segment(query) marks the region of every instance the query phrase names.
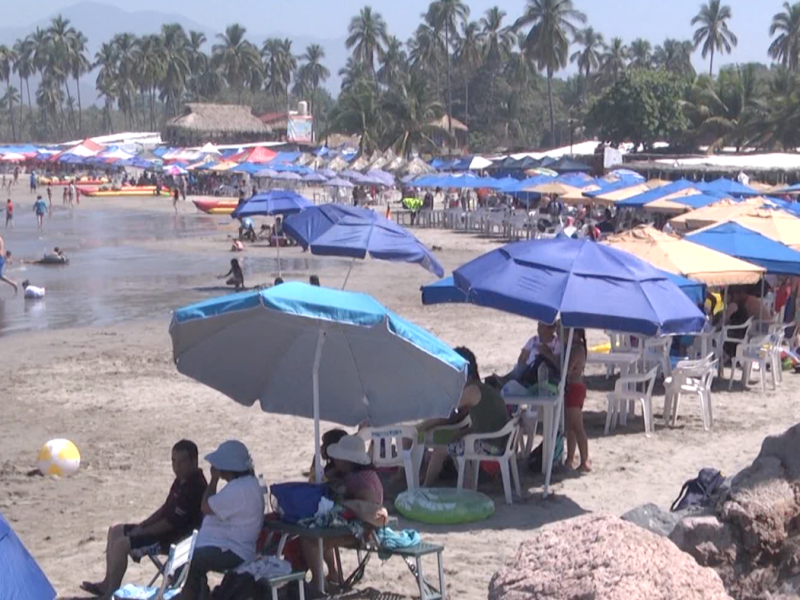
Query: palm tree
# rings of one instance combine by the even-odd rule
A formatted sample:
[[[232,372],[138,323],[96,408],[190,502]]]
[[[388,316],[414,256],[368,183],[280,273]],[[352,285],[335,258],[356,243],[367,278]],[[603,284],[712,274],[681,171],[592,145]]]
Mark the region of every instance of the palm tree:
[[[0,79],[4,79],[6,86],[6,95],[4,103],[9,112],[9,117],[13,134],[13,141],[16,141],[16,127],[14,119],[13,109],[14,101],[12,101],[12,89],[17,95],[14,97],[19,98],[15,88],[11,87],[11,76],[17,56],[14,50],[5,45],[0,45]]]
[[[779,35],[772,41],[768,51],[770,56],[779,61],[793,73],[797,72],[800,65],[800,2],[791,5],[787,2],[783,2],[784,11],[774,15],[769,31],[770,36]]]
[[[350,56],[346,62],[345,66],[338,71],[339,76],[342,78],[341,89],[343,93],[353,87],[359,82],[369,78],[371,74],[366,63],[361,62]]]
[[[507,13],[496,6],[487,10],[484,17],[480,19],[480,41],[483,47],[485,61],[496,64],[506,61],[509,56],[516,41],[516,34],[508,27],[503,27],[503,21]]]
[[[373,81],[362,76],[354,81],[353,85],[343,90],[336,105],[329,115],[329,124],[327,133],[342,133],[360,136],[359,150],[363,153],[370,152],[378,147],[383,127],[383,119],[386,113],[381,108]],[[368,68],[368,63],[352,59],[354,63]],[[364,73],[372,73],[365,68]]]
[[[443,39],[438,30],[433,27],[428,23],[422,23],[417,28],[413,37],[408,43],[410,60],[412,69],[427,72],[433,72],[436,98],[440,99],[439,72],[441,58],[444,53],[444,44]]]
[[[478,69],[482,62],[484,54],[481,37],[479,30],[479,24],[473,21],[471,22],[466,22],[462,24],[462,33],[455,56],[456,60],[464,75],[465,103],[465,124],[469,127],[470,120],[469,117],[469,92],[471,75]]]
[[[87,73],[91,70],[91,65],[86,54],[88,40],[83,33],[73,29],[68,41],[69,47],[69,69],[70,73],[75,80],[78,104],[78,111],[79,115],[78,124],[78,129],[79,137],[82,137],[82,104],[80,86],[80,77]]]
[[[587,19],[585,14],[575,9],[571,0],[527,0],[525,12],[515,23],[515,29],[532,26],[524,41],[525,52],[537,65],[540,70],[545,70],[547,77],[551,144],[555,145],[555,118],[553,102],[552,81],[554,73],[566,66],[568,58],[570,39],[575,37],[578,31],[575,22],[585,23]]]
[[[70,110],[73,132],[76,128],[72,97],[69,87],[68,78],[71,73],[72,55],[71,39],[75,31],[68,20],[59,15],[52,19],[47,34],[49,41],[49,49],[46,67],[65,89],[67,97],[67,104]]]
[[[707,4],[703,5],[698,13],[691,21],[691,26],[700,25],[694,32],[694,43],[696,48],[702,44],[702,57],[704,58],[710,54],[710,60],[709,75],[713,75],[713,64],[715,51],[722,53],[730,53],[738,43],[737,36],[729,29],[727,21],[732,18],[732,12],[730,6],[721,4],[721,0],[709,0]]]
[[[134,53],[136,46],[136,38],[131,34],[116,34],[112,40],[112,44],[116,55],[117,86],[117,95],[119,107],[131,125],[137,127],[137,117],[135,108],[136,78],[136,63]]]
[[[166,116],[175,116],[178,112],[178,108],[186,91],[187,83],[192,73],[189,61],[190,42],[181,24],[164,24],[161,31],[161,47],[165,63],[163,78],[161,82],[161,98],[165,103]]]
[[[29,108],[32,112],[32,101],[30,93],[29,80],[30,76],[34,73],[34,67],[32,57],[32,45],[28,38],[17,40],[14,46],[14,50],[18,59],[14,64],[14,70],[18,75],[20,79],[20,90],[22,90],[23,82],[27,91]]]
[[[345,43],[348,50],[352,50],[354,58],[358,61],[366,64],[369,68],[370,73],[375,77],[375,54],[380,54],[388,43],[387,25],[380,13],[373,12],[371,6],[364,6],[358,15],[352,18],[348,30],[348,36]]]
[[[45,132],[49,134],[48,117],[53,121],[58,121],[59,135],[63,137],[64,122],[62,106],[63,102],[63,95],[60,82],[50,73],[45,73],[39,86],[36,93],[37,100],[37,104],[41,110]],[[59,121],[58,114],[60,110],[62,117]]]
[[[601,52],[604,46],[604,38],[602,33],[596,32],[593,27],[588,27],[579,31],[575,37],[575,43],[582,47],[581,49],[572,54],[570,58],[570,62],[576,62],[579,70],[588,79],[592,71],[597,71],[600,67],[602,59]]]
[[[691,62],[691,57],[694,50],[694,46],[692,42],[688,40],[681,41],[669,38],[664,41],[663,45],[657,46],[653,54],[653,62],[657,67],[676,74],[686,78],[694,78],[695,72]]]
[[[156,91],[159,84],[163,79],[165,72],[165,60],[164,51],[159,35],[149,35],[138,39],[135,52],[137,83],[142,93],[142,97],[149,106],[151,131],[156,129],[155,103]]]
[[[628,57],[628,49],[625,45],[622,39],[618,37],[614,37],[610,41],[603,56],[603,62],[602,69],[604,74],[609,77],[615,82],[617,81],[620,73],[626,69]]]
[[[377,81],[388,87],[396,85],[405,74],[407,70],[408,57],[403,47],[403,43],[395,36],[390,36],[384,52],[380,55],[380,67],[377,72]]]
[[[438,29],[444,32],[445,39],[447,100],[448,131],[452,136],[452,105],[450,40],[458,38],[458,23],[467,21],[469,13],[469,7],[459,0],[436,0],[431,3],[430,9]]]
[[[413,71],[407,80],[400,85],[392,88],[383,101],[382,108],[390,119],[391,125],[385,135],[388,145],[393,147],[400,156],[408,157],[413,149],[425,146],[435,147],[435,143],[431,135],[435,128],[429,124],[440,117],[443,111],[443,106],[433,98],[425,76],[420,71]]]
[[[188,87],[193,98],[198,99],[202,97],[201,88],[201,83],[203,76],[209,69],[209,59],[202,49],[203,45],[207,42],[207,38],[204,33],[196,31],[190,31],[188,36],[187,47],[187,59],[190,75]]]
[[[13,116],[13,106],[20,103],[20,95],[18,90],[14,86],[8,85],[5,94],[0,100],[0,106],[4,107],[8,110],[9,114],[10,125],[12,141],[17,141],[17,136],[16,123]]]
[[[305,53],[300,58],[306,62],[303,66],[303,73],[309,84],[311,89],[311,114],[314,115],[314,109],[317,94],[320,84],[328,79],[330,75],[329,69],[322,64],[325,54],[324,48],[317,44],[310,44],[306,49]]]
[[[512,51],[516,38],[515,34],[510,28],[502,26],[506,13],[497,7],[491,7],[480,21],[481,30],[480,39],[483,49],[485,62],[490,72],[490,105],[495,105],[496,81],[497,75],[501,65],[507,61]]]
[[[105,133],[110,133],[113,125],[111,117],[111,113],[114,103],[119,97],[119,89],[117,84],[117,80],[119,76],[118,67],[118,59],[115,46],[110,42],[102,44],[100,48],[96,53],[93,68],[97,69],[99,68],[95,84],[97,90],[104,101],[103,117]]]
[[[217,35],[218,44],[212,46],[212,58],[213,66],[220,69],[229,86],[237,91],[237,102],[241,103],[241,93],[245,83],[260,75],[262,70],[260,57],[257,49],[252,43],[245,39],[246,29],[237,23],[227,27],[225,33]]]
[[[632,41],[629,49],[630,67],[640,69],[648,69],[652,67],[653,60],[651,43],[647,40],[642,38],[638,38]]]
[[[287,110],[289,105],[289,86],[292,74],[297,66],[297,61],[291,51],[292,40],[286,39],[270,38],[265,41],[262,50],[262,55],[265,61],[266,72],[268,76],[267,87],[274,97],[285,95]]]

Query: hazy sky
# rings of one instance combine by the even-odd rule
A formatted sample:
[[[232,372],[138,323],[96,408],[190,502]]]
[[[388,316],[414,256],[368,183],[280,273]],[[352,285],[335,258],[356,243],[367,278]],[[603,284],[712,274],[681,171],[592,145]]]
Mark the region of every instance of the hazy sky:
[[[94,0],[129,10],[151,10],[179,13],[218,31],[225,23],[242,22],[252,32],[300,34],[323,38],[338,38],[345,34],[350,17],[368,2],[360,0],[136,0]],[[697,0],[575,0],[575,6],[586,13],[591,24],[608,38],[619,35],[628,41],[636,37],[648,38],[654,45],[667,37],[690,38],[692,29],[689,22],[702,3]],[[768,28],[773,14],[781,10],[782,0],[726,0],[734,12],[731,26],[739,38],[739,46],[725,62],[767,61],[766,49],[769,44]],[[405,40],[418,24],[420,14],[428,4],[428,0],[372,0],[371,6],[383,14],[392,33]],[[75,4],[77,0],[35,0],[24,2],[13,0],[0,0],[5,26],[24,26],[62,8]],[[507,12],[510,20],[519,16],[524,5],[523,0],[469,0],[472,16],[477,19],[489,6],[498,5]]]

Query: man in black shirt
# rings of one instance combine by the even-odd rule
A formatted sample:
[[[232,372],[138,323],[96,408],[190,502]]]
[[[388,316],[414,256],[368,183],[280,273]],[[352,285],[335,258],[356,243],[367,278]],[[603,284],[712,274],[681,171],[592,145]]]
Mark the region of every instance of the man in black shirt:
[[[198,450],[196,445],[188,440],[181,440],[172,447],[172,465],[176,478],[171,487],[164,504],[149,517],[138,524],[121,524],[112,526],[108,531],[105,578],[99,583],[84,582],[80,588],[94,595],[110,599],[115,591],[120,588],[127,566],[129,553],[143,555],[168,550],[170,545],[188,537],[194,529],[199,529],[202,519],[201,502],[207,483],[202,471],[198,466]]]

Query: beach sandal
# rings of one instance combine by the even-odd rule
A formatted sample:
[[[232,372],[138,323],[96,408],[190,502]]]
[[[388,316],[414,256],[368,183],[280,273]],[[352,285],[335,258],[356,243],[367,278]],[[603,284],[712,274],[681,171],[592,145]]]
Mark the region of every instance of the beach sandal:
[[[103,590],[96,584],[91,582],[85,581],[80,585],[80,589],[94,596],[100,597],[104,595]]]

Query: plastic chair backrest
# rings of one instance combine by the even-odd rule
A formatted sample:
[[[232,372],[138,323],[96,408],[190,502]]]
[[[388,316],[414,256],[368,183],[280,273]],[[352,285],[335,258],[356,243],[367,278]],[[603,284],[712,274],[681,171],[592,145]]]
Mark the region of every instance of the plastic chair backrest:
[[[191,563],[198,533],[196,529],[191,536],[176,544],[171,545],[168,560],[165,566],[160,590],[155,600],[161,600],[168,589],[173,590],[178,590],[182,589],[187,577],[189,569],[188,566]],[[170,582],[175,573],[181,571],[179,577],[174,581]],[[181,570],[186,564],[188,567]]]
[[[647,382],[646,397],[651,398],[655,384],[659,366],[655,366],[646,374]]]
[[[362,438],[368,445],[371,443],[370,453],[373,465],[377,467],[396,466],[403,465],[403,453],[409,453],[417,446],[419,433],[413,426],[391,426],[383,428],[365,428],[358,432],[358,436]],[[406,439],[410,442],[407,449],[403,446]]]
[[[510,456],[516,448],[521,426],[522,415],[518,414],[512,418],[500,432],[498,432],[498,438],[505,434],[508,430],[509,435],[503,456]]]

